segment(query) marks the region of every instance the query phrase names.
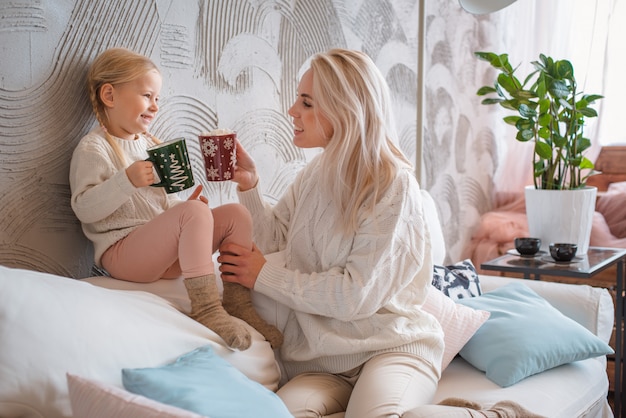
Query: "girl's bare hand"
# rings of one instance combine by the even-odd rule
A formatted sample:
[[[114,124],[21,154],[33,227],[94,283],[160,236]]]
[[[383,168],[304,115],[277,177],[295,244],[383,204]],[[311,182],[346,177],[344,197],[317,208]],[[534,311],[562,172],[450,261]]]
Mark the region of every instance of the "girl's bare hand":
[[[133,162],[130,166],[126,168],[126,174],[128,178],[133,185],[138,188],[148,186],[155,183],[155,177],[152,163],[148,161],[141,160]]]
[[[205,196],[201,195],[201,193],[203,189],[203,184],[199,184],[194,190],[188,198],[188,200],[199,200],[207,204],[208,204],[208,200]]]

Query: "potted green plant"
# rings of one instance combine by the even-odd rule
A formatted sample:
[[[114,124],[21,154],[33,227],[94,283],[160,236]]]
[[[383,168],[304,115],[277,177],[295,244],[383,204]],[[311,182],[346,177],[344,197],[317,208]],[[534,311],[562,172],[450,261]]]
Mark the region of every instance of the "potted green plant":
[[[585,120],[599,115],[590,105],[604,96],[594,94],[588,95],[578,91],[573,66],[569,60],[556,60],[543,54],[539,55],[539,60],[531,63],[534,69],[521,83],[515,74],[516,69],[509,62],[508,55],[489,52],[475,52],[478,58],[487,62],[499,72],[493,85],[480,87],[476,93],[480,96],[487,96],[481,103],[488,105],[497,104],[515,113],[502,119],[517,129],[516,139],[523,142],[534,141],[534,150],[532,164],[534,185],[525,189],[529,234],[543,237],[542,241],[558,241],[573,242],[572,234],[582,233],[583,237],[578,240],[580,254],[585,254],[587,250],[595,201],[596,188],[586,187],[586,179],[594,173],[594,165],[584,154],[591,146],[591,140],[584,136]],[[568,223],[558,221],[561,232],[549,234],[544,230],[555,226],[555,220],[569,213],[573,213],[572,206],[578,204],[571,200],[582,193],[559,194],[533,193],[528,189],[571,191],[586,190],[588,195],[581,198],[584,204],[592,207],[584,210],[583,219],[573,219]],[[549,204],[546,199],[566,200],[559,214],[546,213]],[[543,213],[548,219],[534,226],[536,212]],[[543,249],[549,242],[543,242]]]

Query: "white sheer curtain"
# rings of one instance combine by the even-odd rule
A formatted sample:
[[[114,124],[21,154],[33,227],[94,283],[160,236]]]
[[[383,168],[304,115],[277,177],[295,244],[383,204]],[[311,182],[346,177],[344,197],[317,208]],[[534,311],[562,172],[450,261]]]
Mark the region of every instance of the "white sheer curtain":
[[[625,0],[518,0],[517,2],[491,16],[497,23],[500,39],[494,52],[507,52],[513,66],[519,64],[518,77],[522,80],[532,69],[530,62],[537,59],[540,53],[551,56],[556,59],[569,59],[573,64],[580,91],[590,94],[601,94],[606,97],[595,105],[601,116],[590,120],[585,130],[585,135],[592,139],[594,146],[587,156],[594,161],[601,146],[619,142],[626,142],[626,131],[621,128],[618,113],[621,109],[618,99],[626,94],[626,88],[620,78],[626,57],[620,42],[626,34]],[[513,128],[506,127],[500,140],[500,164],[494,180],[497,191],[521,191],[525,185],[532,184],[531,160],[533,151],[532,144],[523,144],[513,140],[515,133]],[[508,113],[500,111],[498,117]]]
[[[626,65],[626,55],[623,42],[626,37],[626,0],[604,1],[609,4],[608,17],[606,24],[607,33],[606,50],[606,55],[603,63],[604,67],[598,71],[604,82],[602,87],[604,96],[599,123],[598,137],[601,145],[626,145],[626,131],[621,123],[625,117],[620,113],[624,109],[623,99],[626,95],[626,85],[622,79]]]

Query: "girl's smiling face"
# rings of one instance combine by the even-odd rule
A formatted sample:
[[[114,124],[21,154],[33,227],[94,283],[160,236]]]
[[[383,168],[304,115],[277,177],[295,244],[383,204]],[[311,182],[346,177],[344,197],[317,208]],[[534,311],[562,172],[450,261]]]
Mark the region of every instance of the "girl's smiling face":
[[[108,131],[113,135],[123,139],[134,139],[136,134],[146,132],[159,109],[158,104],[159,96],[162,85],[162,78],[158,71],[152,70],[141,77],[129,82],[115,85],[105,85],[101,94],[105,97],[106,112],[108,116]]]
[[[330,122],[322,113],[316,105],[312,92],[314,74],[312,70],[308,69],[303,76],[298,87],[298,95],[296,101],[287,112],[293,118],[294,130],[294,145],[303,148],[325,147],[330,139],[334,131]]]

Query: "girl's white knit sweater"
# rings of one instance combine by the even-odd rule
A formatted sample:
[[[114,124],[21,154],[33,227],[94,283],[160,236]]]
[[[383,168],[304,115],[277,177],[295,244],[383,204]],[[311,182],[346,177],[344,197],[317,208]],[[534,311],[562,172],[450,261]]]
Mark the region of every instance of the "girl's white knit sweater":
[[[425,226],[419,185],[409,168],[400,172],[376,207],[374,215],[361,214],[357,232],[345,237],[335,225],[340,216],[320,181],[320,155],[301,171],[281,199],[273,207],[263,201],[259,187],[238,193],[239,200],[252,212],[255,242],[265,254],[282,251],[286,264],[266,263],[259,274],[254,289],[291,309],[284,332],[285,340],[281,350],[281,355],[289,377],[308,371],[339,373],[353,369],[377,354],[387,352],[408,352],[424,358],[439,370],[443,351],[443,332],[436,319],[420,309],[432,280],[432,263],[429,234]]]
[[[105,138],[101,128],[96,128],[82,138],[74,151],[70,166],[71,207],[81,222],[83,231],[88,239],[93,242],[95,263],[99,266],[102,254],[113,244],[127,235],[135,228],[146,223],[181,200],[174,194],[166,194],[162,187],[148,187],[136,188],[130,181],[125,171],[126,165],[120,170],[119,159]],[[149,136],[139,135],[136,140],[126,140],[113,137],[126,156],[127,164],[148,158],[147,148],[156,144]]]

